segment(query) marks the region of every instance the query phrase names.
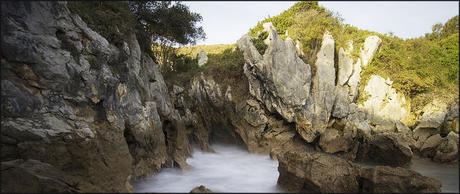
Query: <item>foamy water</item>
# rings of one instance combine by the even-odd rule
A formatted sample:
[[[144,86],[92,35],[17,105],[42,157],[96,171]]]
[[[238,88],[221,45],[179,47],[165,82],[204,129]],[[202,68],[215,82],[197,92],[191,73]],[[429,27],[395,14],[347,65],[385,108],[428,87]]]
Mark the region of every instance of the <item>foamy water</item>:
[[[134,184],[135,192],[190,192],[195,186],[203,185],[215,192],[281,192],[277,186],[277,179],[279,175],[277,168],[279,163],[274,160],[270,159],[268,155],[251,154],[244,150],[233,146],[214,145],[213,148],[217,153],[207,153],[199,151],[199,149],[195,149],[192,157],[187,159],[187,163],[191,165],[191,170],[183,172],[175,168],[168,168],[164,169],[158,174],[140,181]]]
[[[233,146],[214,145],[213,148],[217,153],[208,153],[202,152],[198,149],[194,149],[192,157],[187,159],[187,163],[191,165],[191,169],[183,172],[179,169],[175,168],[165,168],[158,174],[139,181],[134,184],[135,192],[188,192],[199,185],[203,185],[215,192],[283,192],[277,187],[278,169],[278,162],[270,159],[268,155],[251,154],[240,148]],[[444,165],[432,162],[427,159],[422,159],[414,157],[409,168],[418,172],[423,175],[437,179],[442,182],[442,192],[453,192],[458,193],[459,189],[459,180],[458,163],[451,165]],[[375,166],[371,164],[360,164],[366,166]]]

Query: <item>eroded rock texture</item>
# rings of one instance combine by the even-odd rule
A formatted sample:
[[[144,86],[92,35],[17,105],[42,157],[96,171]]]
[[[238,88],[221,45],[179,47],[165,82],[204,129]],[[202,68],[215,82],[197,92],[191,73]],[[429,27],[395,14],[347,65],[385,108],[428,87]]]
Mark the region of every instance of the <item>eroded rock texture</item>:
[[[1,59],[2,67],[2,118],[1,125],[2,151],[2,192],[64,192],[68,191],[91,192],[123,192],[132,191],[131,180],[157,171],[163,166],[174,162],[182,167],[186,166],[185,158],[190,151],[186,131],[182,120],[172,104],[163,78],[156,65],[151,58],[141,51],[135,34],[127,34],[127,42],[119,49],[87,26],[78,15],[70,13],[65,2],[2,2],[2,55]],[[26,179],[35,182],[8,182],[12,176],[18,178],[14,180]],[[32,183],[32,188],[23,185]]]
[[[407,192],[411,193],[426,192],[440,192],[441,184],[438,180],[420,175],[419,173],[400,167],[395,168],[386,166],[378,166],[370,168],[365,168],[346,160],[333,156],[322,153],[314,153],[310,152],[300,153],[287,151],[278,157],[279,165],[278,169],[280,174],[278,181],[279,185],[288,191],[306,193],[310,192],[319,193],[366,193],[371,192],[384,193]]]

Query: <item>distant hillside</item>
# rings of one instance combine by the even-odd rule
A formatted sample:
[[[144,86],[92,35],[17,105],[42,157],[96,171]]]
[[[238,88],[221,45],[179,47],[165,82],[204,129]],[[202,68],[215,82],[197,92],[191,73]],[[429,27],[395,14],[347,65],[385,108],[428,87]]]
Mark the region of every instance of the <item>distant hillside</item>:
[[[421,37],[405,40],[390,34],[383,34],[359,29],[353,26],[343,23],[343,20],[315,2],[299,2],[287,10],[276,16],[262,20],[248,32],[254,37],[256,44],[266,37],[262,31],[262,24],[266,22],[272,22],[282,37],[288,36],[302,44],[301,48],[304,53],[303,60],[311,65],[315,65],[316,55],[320,47],[322,35],[327,29],[333,36],[336,43],[336,54],[340,47],[345,47],[346,41],[353,40],[354,56],[358,55],[359,49],[368,35],[377,35],[383,40],[378,52],[369,66],[362,71],[362,83],[366,82],[371,74],[377,74],[395,81],[393,86],[399,91],[411,98],[412,109],[418,109],[429,101],[432,96],[451,98],[458,95],[458,69],[459,45],[458,16],[453,17],[444,24],[437,24],[433,26],[433,32]]]

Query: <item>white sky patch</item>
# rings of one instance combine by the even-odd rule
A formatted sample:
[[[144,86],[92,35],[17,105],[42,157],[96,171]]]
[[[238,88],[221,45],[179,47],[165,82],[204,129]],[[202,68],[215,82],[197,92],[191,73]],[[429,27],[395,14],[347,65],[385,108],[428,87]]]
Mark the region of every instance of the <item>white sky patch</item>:
[[[342,2],[324,1],[319,4],[334,12],[338,12],[344,20],[344,22],[362,29],[384,33],[392,32],[396,35],[403,38],[412,38],[422,36],[426,33],[431,32],[432,25],[439,22],[444,23],[450,18],[458,14],[459,10],[459,2],[447,2],[443,1],[423,2],[386,2],[382,1],[378,2]],[[217,2],[201,1],[195,1],[191,2],[184,2],[194,12],[200,13],[203,18],[202,25],[207,36],[206,40],[197,42],[197,44],[229,44],[233,43],[244,34],[259,21],[267,17],[277,15],[290,7],[297,2],[293,1],[257,2],[246,1],[233,2],[223,1]]]

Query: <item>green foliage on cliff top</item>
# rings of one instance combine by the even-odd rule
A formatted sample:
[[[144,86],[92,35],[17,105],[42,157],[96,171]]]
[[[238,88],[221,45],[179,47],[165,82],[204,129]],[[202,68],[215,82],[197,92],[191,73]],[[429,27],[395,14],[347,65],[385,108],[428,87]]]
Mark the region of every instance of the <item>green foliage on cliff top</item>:
[[[87,23],[89,27],[97,32],[102,36],[112,43],[117,44],[121,43],[126,40],[126,36],[134,29],[135,24],[135,20],[134,16],[129,9],[128,4],[123,1],[68,1],[68,7],[72,12],[77,14]]]
[[[200,45],[188,47],[182,47],[177,50],[178,55],[175,57],[173,66],[174,70],[171,70],[164,73],[165,80],[170,88],[174,84],[182,86],[186,86],[191,83],[192,78],[202,73],[206,76],[212,76],[213,78],[221,87],[224,93],[227,86],[231,86],[234,99],[237,100],[247,91],[247,83],[243,81],[247,78],[243,75],[243,68],[244,62],[243,53],[237,48],[235,44],[219,44],[215,45]],[[200,67],[198,67],[197,54],[202,50],[207,53],[208,59],[207,63]]]
[[[263,29],[262,25],[266,22],[272,22],[281,37],[285,37],[286,31],[289,37],[302,43],[301,49],[305,54],[303,60],[314,67],[316,60],[316,55],[320,48],[323,34],[326,30],[330,32],[334,38],[336,45],[336,55],[341,47],[345,48],[348,41],[352,40],[354,49],[352,53],[356,61],[359,55],[359,51],[366,37],[373,35],[379,36],[382,40],[381,46],[370,64],[362,70],[360,89],[361,94],[371,74],[376,74],[394,81],[393,87],[410,98],[412,109],[416,111],[434,96],[441,97],[452,97],[458,95],[458,17],[454,17],[444,24],[434,24],[432,33],[428,33],[423,37],[405,40],[395,36],[391,33],[383,34],[359,29],[353,26],[343,23],[343,19],[339,16],[322,7],[315,2],[299,2],[279,15],[260,21],[254,28],[250,29],[249,34],[258,41],[263,41],[259,36]]]

